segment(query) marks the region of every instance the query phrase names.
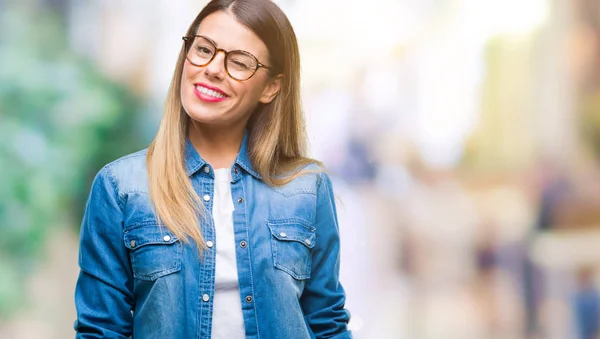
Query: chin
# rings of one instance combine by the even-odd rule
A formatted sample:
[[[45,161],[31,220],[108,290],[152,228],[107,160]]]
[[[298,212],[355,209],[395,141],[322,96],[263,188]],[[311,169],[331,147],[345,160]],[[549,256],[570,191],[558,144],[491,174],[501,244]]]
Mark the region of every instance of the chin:
[[[215,107],[214,105],[210,105],[213,107],[208,107],[201,102],[194,100],[189,100],[188,104],[184,104],[183,107],[189,117],[194,120],[200,122],[208,121],[218,119],[223,115],[225,110],[221,107]]]
[[[223,120],[220,115],[210,114],[206,114],[206,112],[201,113],[197,112],[187,112],[187,114],[190,118],[192,120],[195,122],[203,124],[217,124]]]

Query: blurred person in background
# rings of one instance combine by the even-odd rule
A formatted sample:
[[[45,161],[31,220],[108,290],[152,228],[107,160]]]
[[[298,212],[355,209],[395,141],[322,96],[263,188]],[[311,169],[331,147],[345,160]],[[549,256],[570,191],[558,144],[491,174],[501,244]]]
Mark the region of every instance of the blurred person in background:
[[[562,165],[548,157],[544,157],[538,166],[538,174],[539,206],[537,212],[537,217],[533,229],[525,236],[523,253],[529,253],[537,236],[541,233],[550,231],[557,226],[557,211],[564,202],[570,189],[570,185],[566,171]],[[527,255],[523,255],[523,261],[522,284],[525,313],[526,337],[535,338],[540,336],[543,329],[540,320],[547,287],[547,283],[544,270]]]
[[[594,283],[595,270],[591,267],[583,267],[577,272],[576,279],[578,285],[572,301],[576,330],[577,328],[578,339],[597,339],[599,334],[600,316],[600,293]]]
[[[345,293],[339,281],[339,237],[336,210],[331,182],[318,161],[306,157],[304,120],[300,106],[299,53],[295,34],[286,16],[273,2],[266,0],[213,0],[201,11],[188,29],[172,80],[165,107],[165,113],[156,137],[148,149],[119,159],[103,167],[94,180],[81,228],[79,265],[81,269],[75,293],[77,338],[259,338],[352,338],[347,326],[349,314],[345,307]]]

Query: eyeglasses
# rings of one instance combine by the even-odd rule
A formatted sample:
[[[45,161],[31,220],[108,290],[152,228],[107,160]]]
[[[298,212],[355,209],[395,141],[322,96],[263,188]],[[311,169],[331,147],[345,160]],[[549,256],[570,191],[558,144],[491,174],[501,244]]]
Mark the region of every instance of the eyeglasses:
[[[216,47],[215,43],[207,37],[197,35],[193,36],[186,36],[182,38],[184,40],[187,60],[192,64],[199,67],[204,67],[211,63],[220,50],[225,55],[224,64],[226,73],[233,79],[239,81],[244,81],[249,79],[256,73],[259,68],[271,69],[272,68],[259,62],[255,56],[248,52],[241,50],[226,51]]]

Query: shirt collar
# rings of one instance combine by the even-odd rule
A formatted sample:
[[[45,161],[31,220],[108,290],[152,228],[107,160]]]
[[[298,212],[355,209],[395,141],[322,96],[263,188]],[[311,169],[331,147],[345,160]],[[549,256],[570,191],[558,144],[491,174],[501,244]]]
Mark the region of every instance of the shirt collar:
[[[185,143],[184,155],[185,167],[188,176],[192,176],[206,164],[206,162],[198,153],[191,142],[189,138],[186,138]],[[252,165],[249,154],[249,133],[246,131],[237,157],[235,163],[236,164],[257,179],[261,180],[262,178]]]
[[[186,171],[190,177],[203,167],[207,163],[201,157],[196,150],[188,137],[185,140],[184,159]]]
[[[245,170],[247,172],[256,178],[262,180],[261,175],[256,171],[252,165],[250,158],[249,149],[249,134],[247,130],[245,132],[241,147],[236,160],[235,163]]]

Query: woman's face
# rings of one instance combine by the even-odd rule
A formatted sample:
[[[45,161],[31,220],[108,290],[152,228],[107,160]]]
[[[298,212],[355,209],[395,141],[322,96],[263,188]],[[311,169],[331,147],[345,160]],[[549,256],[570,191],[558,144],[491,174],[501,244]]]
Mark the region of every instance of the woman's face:
[[[229,127],[241,124],[245,125],[254,109],[258,103],[270,103],[279,91],[280,81],[278,77],[274,78],[269,77],[268,70],[260,67],[250,79],[243,81],[234,80],[227,74],[224,64],[225,53],[219,52],[209,64],[202,67],[195,66],[186,59],[184,63],[181,85],[181,99],[183,107],[191,119],[201,124],[223,127]],[[196,34],[206,37],[213,41],[217,48],[228,51],[237,50],[247,51],[256,57],[259,62],[269,65],[269,54],[266,46],[250,29],[238,22],[232,14],[222,11],[218,11],[206,17],[200,24]]]

